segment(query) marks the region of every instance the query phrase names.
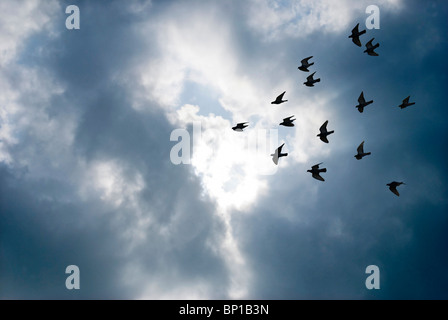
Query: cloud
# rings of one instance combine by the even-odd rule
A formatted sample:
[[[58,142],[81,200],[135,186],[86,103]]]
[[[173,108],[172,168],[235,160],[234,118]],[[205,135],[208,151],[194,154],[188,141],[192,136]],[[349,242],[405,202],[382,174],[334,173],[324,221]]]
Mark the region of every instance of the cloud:
[[[336,34],[347,30],[355,17],[364,14],[366,9],[371,3],[367,1],[355,1],[346,0],[337,2],[328,0],[310,1],[298,1],[256,0],[250,1],[247,13],[247,18],[248,24],[253,31],[259,34],[267,41],[278,41],[285,37],[292,38],[305,38],[311,34],[318,32]],[[380,1],[377,5],[381,8],[391,11],[399,10],[402,6],[402,2],[393,0]]]
[[[202,191],[200,184],[188,168],[173,166],[169,161],[170,146],[167,142],[171,128],[162,112],[140,114],[129,105],[125,86],[119,87],[112,76],[126,67],[116,64],[116,59],[133,59],[125,53],[107,56],[100,46],[92,46],[88,55],[79,54],[85,46],[84,37],[62,36],[44,39],[50,43],[47,52],[35,60],[36,65],[28,66],[15,62],[9,67],[20,74],[3,73],[10,96],[2,95],[9,104],[5,109],[9,125],[3,136],[9,139],[6,149],[7,167],[2,167],[2,262],[2,284],[1,296],[5,298],[161,298],[165,297],[187,298],[186,294],[201,298],[224,297],[228,294],[226,285],[227,271],[219,251],[219,241],[223,234],[222,223],[212,215],[215,206]],[[65,267],[70,264],[79,265],[81,272],[81,291],[77,293],[65,290]],[[85,67],[96,63],[101,56],[103,66],[95,69],[95,78],[103,80],[86,87],[82,80],[88,72]],[[89,34],[90,40],[101,38],[105,29],[100,20],[97,28],[91,28]],[[89,28],[89,11],[82,7],[83,28]],[[91,17],[100,12],[95,6],[90,8]],[[183,286],[191,289],[181,294],[176,290]],[[53,50],[57,46],[65,47],[64,51]],[[18,86],[11,85],[11,79],[17,81]],[[141,270],[131,274],[128,270]],[[216,290],[218,283],[222,290]]]
[[[445,131],[443,121],[446,112],[441,108],[443,76],[415,63],[419,50],[404,55],[399,44],[411,49],[441,24],[437,20],[420,32],[408,31],[403,14],[417,14],[412,3],[405,7],[401,1],[380,2],[385,29],[369,31],[380,39],[382,51],[374,63],[346,38],[353,22],[365,18],[365,4],[359,3],[253,1],[247,3],[231,2],[171,2],[135,1],[126,5],[114,0],[110,5],[80,1],[81,30],[64,30],[63,2],[46,6],[30,1],[20,17],[27,21],[26,29],[18,30],[19,18],[2,47],[0,152],[1,224],[0,296],[4,298],[120,298],[143,299],[352,298],[443,297],[444,269],[435,267],[429,275],[417,268],[445,265],[446,259],[437,254],[443,251],[446,202],[444,152],[439,152]],[[168,139],[174,129],[185,129],[191,139],[191,165],[174,165],[170,160],[171,148],[177,143]],[[302,85],[306,75],[296,69],[300,59],[313,54],[320,86],[309,88]],[[377,264],[382,272],[382,292],[367,292],[364,285],[366,265]],[[66,265],[77,264],[81,271],[81,290],[77,292],[64,289]],[[428,69],[444,64],[440,48],[423,45]],[[391,107],[410,91],[421,107],[402,111]],[[376,102],[361,116],[354,107],[361,89]],[[327,169],[324,183],[314,180],[305,170],[321,161]],[[391,179],[406,179],[402,197],[397,198],[384,186]],[[335,131],[327,145],[315,136],[325,119]],[[288,154],[275,168],[269,155],[283,141]],[[357,145],[364,139],[372,156],[357,162],[353,157]],[[291,114],[297,118],[295,128],[280,128],[277,123]],[[269,103],[285,89],[288,102],[278,107]],[[243,132],[233,132],[232,125],[247,120],[250,126]],[[410,276],[417,276],[418,290],[410,290]],[[18,10],[10,1],[3,5],[11,13]],[[400,30],[400,43],[392,30]],[[438,283],[433,292],[427,282]]]
[[[27,1],[3,1],[0,5],[0,9],[2,13],[2,18],[0,23],[0,27],[3,31],[0,37],[0,64],[3,68],[9,62],[15,58],[17,54],[22,48],[24,41],[34,34],[43,30],[48,31],[52,30],[52,21],[50,18],[59,10],[59,4],[53,0],[47,1],[33,0]]]

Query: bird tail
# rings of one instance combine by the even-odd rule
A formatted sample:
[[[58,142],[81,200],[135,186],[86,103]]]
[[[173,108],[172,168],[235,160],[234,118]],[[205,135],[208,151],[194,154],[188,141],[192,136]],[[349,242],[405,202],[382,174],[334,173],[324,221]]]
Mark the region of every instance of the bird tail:
[[[321,79],[319,78],[314,81],[316,82],[320,82]]]
[[[330,131],[327,133],[330,134],[334,133],[334,130]]]
[[[313,62],[308,65],[310,66],[314,65],[314,62]]]
[[[319,169],[319,172],[327,172],[327,169],[325,168],[321,169]]]
[[[361,30],[363,31],[359,32],[359,35],[365,34],[366,32],[366,30]]]
[[[364,154],[366,155],[371,155],[371,152],[367,152],[367,153]]]

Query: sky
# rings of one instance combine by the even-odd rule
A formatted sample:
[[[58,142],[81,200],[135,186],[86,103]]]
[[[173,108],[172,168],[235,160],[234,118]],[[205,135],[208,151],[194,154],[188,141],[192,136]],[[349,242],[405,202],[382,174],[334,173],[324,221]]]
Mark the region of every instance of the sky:
[[[447,66],[446,58],[448,5],[445,1],[391,0],[368,1],[296,0],[162,1],[2,0],[0,10],[0,299],[264,299],[289,300],[312,299],[448,299],[448,192],[446,104]],[[80,289],[68,289],[66,267],[74,264],[79,268]],[[376,5],[379,10],[379,29],[366,28],[367,6]],[[80,29],[67,29],[66,22],[72,12],[65,13],[69,4],[79,7]],[[378,266],[380,289],[366,288],[367,266]],[[357,47],[348,37],[357,22],[366,33],[360,37],[363,47]],[[314,180],[306,170],[322,162],[324,181]],[[315,137],[326,120],[331,133],[328,145]],[[282,143],[288,156],[280,158],[277,167],[269,156]],[[360,114],[355,107],[360,93],[373,102]],[[297,69],[303,57],[313,56],[309,74]],[[373,37],[378,57],[364,54],[365,43]],[[385,186],[392,181],[402,181],[399,198]],[[312,71],[321,81],[311,88],[302,84]],[[361,141],[369,155],[361,160],[353,158]],[[295,115],[294,127],[279,127],[283,118]],[[283,91],[288,101],[278,106],[270,103]],[[407,95],[416,104],[402,110],[398,106]],[[238,122],[250,123],[242,133],[230,129]]]

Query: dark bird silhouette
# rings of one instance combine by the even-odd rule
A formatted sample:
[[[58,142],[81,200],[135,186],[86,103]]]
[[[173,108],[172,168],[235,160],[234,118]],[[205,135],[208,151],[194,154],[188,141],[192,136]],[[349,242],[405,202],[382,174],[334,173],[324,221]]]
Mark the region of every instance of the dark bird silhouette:
[[[362,46],[361,42],[359,38],[359,36],[367,32],[366,31],[366,30],[359,31],[358,29],[359,25],[359,23],[352,29],[351,34],[348,38],[352,38],[353,43],[360,47]]]
[[[379,47],[379,43],[375,44],[377,45],[372,45],[372,41],[375,39],[373,38],[368,42],[366,44],[366,50],[364,52],[371,56],[380,56],[374,50]]]
[[[409,103],[410,96],[409,96],[402,101],[402,102],[403,103],[398,106],[402,109],[403,109],[407,107],[415,104],[415,102],[413,102]]]
[[[373,100],[367,101],[367,103],[364,97],[363,93],[362,91],[358,99],[358,103],[359,103],[356,107],[360,113],[362,113],[365,107],[370,104],[373,103]]]
[[[245,122],[243,123],[239,123],[235,126],[231,128],[235,131],[239,131],[240,132],[244,130],[248,125],[246,124],[249,122]]]
[[[399,196],[399,193],[396,188],[400,185],[402,184],[406,184],[403,182],[398,182],[394,181],[392,182],[387,184],[387,186],[389,186],[390,191],[392,191],[395,195]]]
[[[320,137],[321,140],[326,143],[329,143],[327,136],[335,132],[333,131],[335,130],[329,131],[327,131],[327,128],[328,120],[324,122],[324,123],[320,128],[320,133],[316,136]]]
[[[364,141],[358,146],[357,150],[357,154],[354,157],[358,160],[362,159],[364,156],[371,155],[371,152],[369,152],[365,153],[364,150],[363,145],[364,147]]]
[[[291,116],[289,117],[285,118],[282,120],[284,121],[279,124],[280,125],[286,126],[288,127],[292,127],[294,126],[293,121],[297,119],[291,119],[295,116]]]
[[[308,60],[314,57],[312,56],[305,58],[301,60],[301,66],[298,67],[298,69],[305,72],[309,72],[308,67],[314,65],[314,62],[310,63],[309,62]]]
[[[323,163],[319,163],[311,167],[311,170],[307,170],[308,173],[309,171],[312,175],[312,177],[316,179],[321,181],[325,181],[323,177],[319,174],[322,172],[326,172],[328,170],[325,168],[319,169],[319,166]]]
[[[316,72],[312,73],[309,77],[308,75],[307,80],[308,81],[304,82],[305,85],[309,87],[313,87],[315,82],[320,82],[320,78],[316,79],[313,78],[313,77]]]
[[[278,163],[278,159],[281,157],[287,156],[289,154],[287,153],[282,153],[281,151],[284,145],[284,143],[276,149],[274,154],[271,154],[273,162],[277,165]]]
[[[270,103],[273,104],[279,104],[289,101],[287,100],[283,100],[283,97],[286,91],[283,92],[283,93],[278,96],[275,100]]]

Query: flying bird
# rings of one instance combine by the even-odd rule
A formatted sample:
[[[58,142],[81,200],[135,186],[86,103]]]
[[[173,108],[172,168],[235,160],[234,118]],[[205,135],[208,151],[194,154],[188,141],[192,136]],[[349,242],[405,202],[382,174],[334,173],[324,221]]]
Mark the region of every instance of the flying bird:
[[[335,132],[333,131],[335,130],[329,131],[327,131],[327,128],[328,120],[324,122],[324,123],[320,128],[320,133],[316,136],[320,137],[321,140],[326,143],[329,143],[327,136]]]
[[[305,58],[301,60],[301,66],[298,67],[298,69],[305,72],[309,72],[308,67],[314,65],[314,62],[310,63],[309,62],[308,60],[314,57],[312,56]]]
[[[396,187],[402,184],[406,184],[403,182],[398,182],[394,181],[392,182],[387,184],[387,186],[389,186],[390,191],[392,191],[395,195],[399,196],[399,193],[396,188],[398,188]]]
[[[235,131],[239,131],[240,132],[244,130],[248,125],[246,124],[249,122],[242,122],[244,123],[239,123],[235,126],[231,128]]]
[[[275,100],[270,103],[273,104],[279,104],[289,101],[287,100],[283,100],[283,97],[286,91],[283,92],[283,93],[278,96]]]
[[[366,44],[366,50],[364,52],[371,56],[380,56],[374,51],[378,46],[379,48],[379,43],[375,44],[377,45],[372,45],[372,41],[375,39],[373,38],[368,42]]]
[[[362,113],[365,107],[370,104],[373,103],[373,100],[367,101],[367,103],[364,97],[363,93],[362,91],[358,99],[358,103],[359,103],[356,107],[360,113]]]
[[[319,166],[323,163],[319,163],[311,167],[311,170],[307,170],[308,173],[309,171],[312,175],[312,177],[316,179],[321,181],[325,181],[323,177],[319,174],[322,172],[326,172],[327,170],[326,168],[320,169],[319,170]]]
[[[352,29],[351,34],[348,38],[352,38],[353,43],[360,47],[362,46],[361,42],[359,38],[359,36],[367,32],[366,31],[366,30],[359,31],[358,29],[359,25],[359,23]]]
[[[409,103],[410,96],[409,96],[402,101],[402,102],[403,103],[398,106],[402,109],[403,109],[407,107],[415,104],[415,102],[413,102]]]
[[[284,145],[284,143],[276,149],[274,154],[271,154],[273,162],[277,165],[278,163],[278,159],[281,157],[287,156],[289,154],[287,153],[282,153],[281,151]]]
[[[297,119],[291,119],[295,116],[294,115],[283,119],[283,123],[282,121],[279,125],[287,126],[288,127],[292,127],[294,126],[293,121]]]
[[[307,80],[308,81],[304,82],[305,85],[309,87],[313,87],[315,82],[320,82],[320,78],[316,79],[313,78],[313,77],[316,72],[312,73],[309,77],[308,75]]]
[[[364,150],[364,141],[358,146],[357,150],[357,154],[354,157],[358,160],[362,159],[364,156],[371,155],[371,152],[369,152],[365,153]]]

